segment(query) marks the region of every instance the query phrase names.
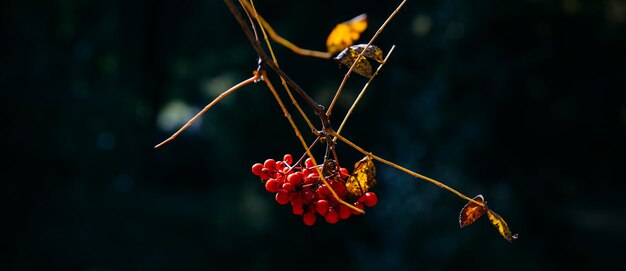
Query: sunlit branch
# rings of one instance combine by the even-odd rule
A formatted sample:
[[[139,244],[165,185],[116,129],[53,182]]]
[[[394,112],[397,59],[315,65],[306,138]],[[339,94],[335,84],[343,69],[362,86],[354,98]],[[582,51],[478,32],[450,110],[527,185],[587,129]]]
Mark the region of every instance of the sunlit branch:
[[[167,139],[160,143],[154,146],[154,148],[158,148],[174,139],[183,131],[196,121],[197,117],[198,118],[207,111],[214,105],[222,99],[241,87],[258,80],[258,78],[256,75],[252,77],[243,81],[227,90],[223,92],[210,103],[206,106],[175,133]]]
[[[316,130],[314,126],[302,109],[299,104],[295,99],[284,78],[280,75],[281,82],[288,95],[290,99],[301,115],[311,130],[314,131]],[[272,47],[270,42],[269,42],[265,27],[263,25],[260,20],[260,16],[255,16],[256,20],[260,27],[266,43],[270,52],[273,62],[279,67],[278,61],[275,55]],[[254,5],[253,1],[250,2],[254,14],[258,14]],[[245,0],[240,0],[243,6]]]

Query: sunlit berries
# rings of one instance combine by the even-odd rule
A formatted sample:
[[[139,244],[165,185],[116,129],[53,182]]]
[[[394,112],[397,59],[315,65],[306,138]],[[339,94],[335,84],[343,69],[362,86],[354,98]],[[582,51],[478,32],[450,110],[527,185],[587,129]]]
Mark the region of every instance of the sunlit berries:
[[[370,191],[355,199],[348,195],[345,183],[350,174],[346,168],[341,168],[332,163],[326,163],[326,166],[316,164],[310,159],[294,164],[292,155],[286,154],[280,162],[273,159],[268,159],[263,163],[255,163],[251,169],[253,174],[259,177],[264,184],[267,191],[275,194],[275,201],[281,205],[290,205],[293,214],[301,216],[305,225],[311,226],[316,223],[318,215],[324,218],[327,223],[334,224],[343,219],[347,219],[351,216],[361,213],[339,202],[335,197],[327,185],[323,183],[319,175],[321,171],[330,186],[341,200],[351,202],[352,206],[362,210],[366,207],[374,207],[378,201],[376,194]]]

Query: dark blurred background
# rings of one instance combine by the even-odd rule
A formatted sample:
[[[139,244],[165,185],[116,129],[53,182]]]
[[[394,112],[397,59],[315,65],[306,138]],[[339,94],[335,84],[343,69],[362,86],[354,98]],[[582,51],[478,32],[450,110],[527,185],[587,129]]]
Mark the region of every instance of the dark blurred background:
[[[511,244],[502,239],[485,218],[460,231],[456,216],[465,202],[451,193],[380,164],[377,168],[379,204],[364,215],[331,225],[319,220],[315,227],[307,228],[288,206],[279,206],[249,169],[252,164],[287,154],[302,155],[301,147],[269,91],[260,84],[245,87],[219,103],[177,139],[159,150],[153,149],[219,93],[251,75],[258,60],[240,28],[222,1],[26,1],[1,1],[0,77],[3,83],[2,110],[5,122],[2,137],[4,159],[1,196],[4,213],[2,242],[9,251],[3,255],[3,270],[454,270],[559,270],[572,265],[582,269],[615,269],[624,264],[623,245],[626,240],[626,216],[623,191],[626,124],[626,0],[503,1],[409,1],[375,43],[386,51],[395,44],[397,49],[370,88],[347,125],[344,135],[367,150],[445,183],[470,196],[481,194],[521,238]],[[323,50],[326,37],[335,24],[367,12],[370,26],[360,41],[365,43],[400,1],[258,1],[257,8],[282,36],[305,48]],[[284,70],[320,103],[328,105],[346,70],[331,61],[301,57],[277,45],[275,49]],[[333,117],[336,127],[366,79],[352,75]],[[338,152],[346,168],[363,156],[340,144]],[[313,138],[301,124],[307,141]]]

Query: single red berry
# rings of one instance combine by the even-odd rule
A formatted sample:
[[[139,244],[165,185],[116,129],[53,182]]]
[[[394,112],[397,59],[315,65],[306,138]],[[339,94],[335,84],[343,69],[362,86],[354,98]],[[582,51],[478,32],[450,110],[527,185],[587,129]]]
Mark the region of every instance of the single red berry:
[[[297,187],[301,185],[302,181],[302,175],[297,173],[291,173],[293,174],[289,174],[287,178],[288,182],[292,184],[295,187]]]
[[[313,226],[315,224],[316,220],[316,216],[314,212],[309,211],[309,212],[304,213],[303,217],[303,221],[305,225],[309,226]]]
[[[294,187],[291,183],[287,182],[286,182],[282,184],[282,189],[290,192],[293,191],[294,191]]]
[[[287,204],[289,201],[289,194],[286,190],[280,189],[276,194],[275,198],[277,202],[281,205]]]
[[[297,201],[291,200],[292,212],[293,214],[298,215],[303,215],[304,211],[304,209],[302,201]]]
[[[276,174],[276,179],[278,183],[279,187],[283,187],[281,186],[285,183],[285,179],[284,175],[282,175]]]
[[[304,178],[304,183],[307,184],[311,184],[317,182],[319,179],[319,177],[317,173],[309,173],[305,179]]]
[[[283,159],[286,164],[291,165],[293,163],[293,159],[291,154],[285,154],[283,158]]]
[[[321,185],[316,192],[316,196],[320,199],[331,198],[333,197],[332,194],[326,185]]]
[[[333,189],[337,194],[339,198],[344,199],[347,193],[347,190],[344,183],[340,181],[334,181],[330,183]]]
[[[341,168],[339,169],[340,173],[340,178],[343,179],[347,179],[345,178],[349,177],[349,173],[347,169],[345,168]]]
[[[311,158],[307,158],[305,161],[305,167],[308,168],[313,168],[315,165],[312,160]]]
[[[339,220],[339,215],[337,211],[333,208],[331,206],[328,211],[325,216],[324,215],[326,221],[331,224],[334,224],[338,222]]]
[[[261,180],[265,181],[269,179],[270,177],[270,173],[268,169],[264,167],[261,170],[261,174],[259,176]]]
[[[263,165],[259,163],[255,163],[252,167],[252,171],[254,175],[259,176],[261,175],[263,167]]]
[[[339,217],[342,219],[346,219],[350,217],[352,213],[352,209],[347,206],[342,204],[339,209]]]
[[[304,191],[302,195],[303,202],[306,204],[311,204],[313,201],[315,194],[314,196],[314,192],[310,191]]]
[[[270,169],[275,169],[276,163],[277,162],[273,159],[267,159],[264,163],[264,167]]]
[[[364,207],[363,203],[358,202],[353,204],[355,205],[354,206],[359,209],[362,210],[364,210],[365,206]],[[357,215],[362,214],[362,213],[357,211],[353,209],[352,210],[352,214]]]
[[[329,210],[330,206],[329,202],[325,200],[318,200],[315,204],[316,212],[323,216],[326,215]]]
[[[299,192],[290,192],[289,195],[289,201],[293,204],[298,204],[302,205],[304,203],[303,198],[303,192],[301,191],[297,191]]]
[[[376,205],[378,201],[378,199],[375,193],[373,192],[367,192],[360,198],[363,198],[363,200],[359,199],[359,201],[363,202],[367,207],[372,207]]]
[[[282,171],[286,166],[284,162],[283,161],[279,161],[277,162],[276,163],[276,167],[277,171],[282,172]]]
[[[272,178],[273,179],[269,179],[265,184],[265,187],[268,192],[274,193],[279,191],[280,190],[280,186],[277,180]]]

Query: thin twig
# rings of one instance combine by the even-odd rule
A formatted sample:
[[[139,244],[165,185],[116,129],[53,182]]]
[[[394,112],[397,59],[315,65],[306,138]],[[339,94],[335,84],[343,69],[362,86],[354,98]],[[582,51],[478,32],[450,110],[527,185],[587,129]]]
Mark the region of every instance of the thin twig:
[[[280,76],[281,82],[289,97],[292,102],[311,130],[314,131],[316,130],[314,126],[302,109],[299,104],[295,99],[293,95],[284,78]],[[266,43],[270,52],[273,61],[276,66],[279,67],[278,61],[275,55],[271,44],[268,39],[264,25],[260,21],[261,17],[258,14],[253,1],[250,2],[252,11],[255,15],[256,20],[260,27]],[[239,0],[242,5],[247,1],[243,0]],[[249,13],[246,11],[247,15]],[[251,22],[253,26],[255,25]]]
[[[224,0],[236,20],[240,25],[246,36],[250,42],[253,48],[261,60],[266,65],[284,79],[305,102],[313,109],[320,119],[321,122],[324,129],[330,127],[330,123],[327,116],[323,113],[324,107],[317,103],[297,84],[281,69],[275,65],[271,59],[267,55],[261,46],[259,41],[254,39],[252,32],[241,16],[241,14],[237,8],[232,2],[232,0]]]
[[[243,81],[227,90],[223,92],[210,103],[206,106],[175,133],[167,139],[160,143],[154,146],[155,149],[158,148],[174,139],[187,128],[194,123],[197,118],[198,118],[207,111],[214,105],[222,99],[241,87],[258,80],[258,78],[256,75],[252,77]]]
[[[389,51],[387,55],[383,61],[378,67],[374,74],[370,77],[368,81],[364,86],[359,94],[351,106],[346,115],[342,121],[338,129],[337,128],[337,133],[340,134],[349,117],[352,113],[354,109],[364,94],[370,84],[376,76],[387,61],[389,57],[392,53],[395,48],[394,44]],[[333,138],[333,142],[336,142],[336,138]]]
[[[332,57],[331,53],[312,50],[304,49],[299,47],[277,34],[277,33],[265,19],[255,10],[254,15],[259,22],[262,27],[266,29],[270,37],[275,41],[296,53],[301,55],[314,57],[326,59],[330,59]],[[254,3],[250,4],[245,0],[240,0],[245,9],[250,10],[252,5],[252,9],[254,9]]]

